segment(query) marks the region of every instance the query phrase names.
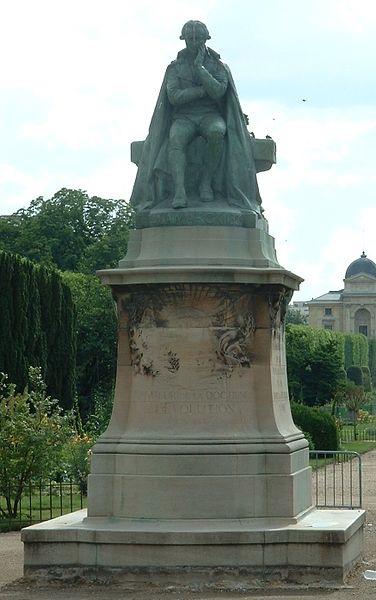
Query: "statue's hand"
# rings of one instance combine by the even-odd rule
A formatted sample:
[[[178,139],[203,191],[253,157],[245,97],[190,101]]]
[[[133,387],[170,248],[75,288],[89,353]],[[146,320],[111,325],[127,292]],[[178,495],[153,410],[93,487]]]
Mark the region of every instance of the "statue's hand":
[[[205,55],[205,46],[206,45],[202,44],[199,49],[196,56],[194,63],[195,67],[200,68],[203,66],[204,59]]]

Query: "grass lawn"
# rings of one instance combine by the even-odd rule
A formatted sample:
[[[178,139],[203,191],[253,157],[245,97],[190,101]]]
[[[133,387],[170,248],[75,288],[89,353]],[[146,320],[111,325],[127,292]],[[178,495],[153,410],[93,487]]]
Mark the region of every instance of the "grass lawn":
[[[354,451],[359,453],[360,454],[367,452],[371,450],[376,449],[376,441],[372,442],[373,441],[356,441],[352,442],[343,442],[341,443],[341,447],[343,450]]]

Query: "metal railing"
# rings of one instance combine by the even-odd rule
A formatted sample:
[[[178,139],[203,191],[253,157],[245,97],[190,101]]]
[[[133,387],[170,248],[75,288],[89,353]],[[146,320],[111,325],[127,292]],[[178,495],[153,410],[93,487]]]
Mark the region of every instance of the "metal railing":
[[[14,504],[16,495],[15,491],[9,487],[6,491],[4,489],[0,495],[0,532],[12,529],[16,529],[54,518],[86,507],[86,497],[83,492],[82,485],[72,480],[67,480],[58,482],[51,480],[31,480],[23,487],[23,492],[17,505]]]
[[[356,436],[356,441],[355,438],[354,428],[348,429],[342,429],[340,432],[340,436],[341,442],[365,441],[366,442],[376,442],[376,428],[360,428],[359,426]]]
[[[354,509],[362,507],[362,462],[361,457],[357,452],[349,451],[324,451],[314,450],[310,452],[310,463],[314,470],[313,475],[313,500],[317,508],[341,508]]]

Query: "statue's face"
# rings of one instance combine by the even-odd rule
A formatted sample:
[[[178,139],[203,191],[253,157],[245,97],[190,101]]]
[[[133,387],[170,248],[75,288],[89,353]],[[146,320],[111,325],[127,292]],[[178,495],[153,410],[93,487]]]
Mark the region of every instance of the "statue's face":
[[[186,46],[189,51],[193,53],[197,53],[198,49],[205,44],[206,40],[206,35],[199,29],[193,29],[186,34],[185,39]]]

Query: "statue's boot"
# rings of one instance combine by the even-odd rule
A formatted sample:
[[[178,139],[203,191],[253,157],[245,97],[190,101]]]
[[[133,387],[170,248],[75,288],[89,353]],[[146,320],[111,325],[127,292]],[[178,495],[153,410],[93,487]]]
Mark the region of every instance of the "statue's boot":
[[[212,187],[210,181],[207,181],[203,180],[200,185],[199,188],[200,198],[202,202],[210,202],[214,201],[214,195]]]
[[[172,204],[173,209],[184,208],[187,206],[187,200],[185,192],[178,192],[180,193],[176,193],[173,199]]]

